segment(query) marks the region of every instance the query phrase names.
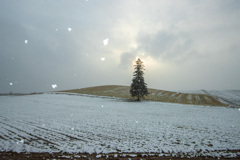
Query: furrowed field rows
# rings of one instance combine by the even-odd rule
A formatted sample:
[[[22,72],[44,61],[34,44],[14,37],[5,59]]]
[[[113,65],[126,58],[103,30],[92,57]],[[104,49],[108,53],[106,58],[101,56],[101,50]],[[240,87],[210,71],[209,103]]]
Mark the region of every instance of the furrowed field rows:
[[[103,98],[83,96],[58,94],[44,94],[40,95],[18,96],[9,96],[1,97],[0,112],[0,135],[1,151],[30,152],[57,152],[80,153],[125,153],[152,153],[181,155],[186,154],[190,156],[226,156],[226,151],[231,150],[239,150],[240,146],[239,136],[240,132],[240,122],[239,117],[240,111],[237,109],[221,107],[210,107],[152,102],[144,101],[140,103],[136,102],[128,102],[120,99],[108,98]],[[239,152],[234,153],[230,153],[230,157],[238,156]]]
[[[68,142],[75,141],[80,141],[87,142],[88,138],[89,137],[80,137],[81,134],[76,135],[72,134],[68,134],[68,133],[42,127],[37,125],[32,122],[23,122],[18,120],[14,120],[14,119],[9,120],[5,117],[0,123],[2,127],[2,131],[6,130],[5,134],[4,132],[1,133],[1,137],[6,137],[6,135],[13,135],[10,137],[15,137],[10,139],[14,142],[11,143],[17,143],[21,141],[23,141],[29,145],[32,146],[37,143],[42,144],[45,146],[49,146],[49,148],[54,149],[58,149],[59,146],[64,146],[63,142],[70,141]],[[5,121],[7,122],[2,122]],[[89,141],[91,140],[90,138]]]

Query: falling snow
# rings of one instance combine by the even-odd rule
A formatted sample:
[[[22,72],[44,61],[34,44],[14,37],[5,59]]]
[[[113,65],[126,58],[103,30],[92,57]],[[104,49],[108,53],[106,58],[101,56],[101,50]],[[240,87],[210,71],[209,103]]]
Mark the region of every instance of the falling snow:
[[[102,57],[101,60],[104,61],[105,61],[105,57]]]
[[[11,82],[8,84],[12,86],[14,84]]]
[[[57,88],[57,84],[52,84],[52,88],[55,89]]]
[[[68,28],[68,31],[71,32],[72,30],[72,28]]]
[[[108,40],[108,38],[104,40],[103,41],[104,46],[108,45],[109,38]]]
[[[28,44],[28,40],[25,40],[25,44]]]

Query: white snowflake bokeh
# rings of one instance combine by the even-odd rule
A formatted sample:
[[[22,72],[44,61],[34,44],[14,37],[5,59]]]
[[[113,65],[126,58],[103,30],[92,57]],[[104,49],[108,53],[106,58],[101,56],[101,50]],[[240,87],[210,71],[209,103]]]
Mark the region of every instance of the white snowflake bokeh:
[[[104,46],[108,45],[109,38],[108,40],[108,38],[104,40],[103,41]]]
[[[52,84],[52,88],[55,89],[57,88],[57,84]]]

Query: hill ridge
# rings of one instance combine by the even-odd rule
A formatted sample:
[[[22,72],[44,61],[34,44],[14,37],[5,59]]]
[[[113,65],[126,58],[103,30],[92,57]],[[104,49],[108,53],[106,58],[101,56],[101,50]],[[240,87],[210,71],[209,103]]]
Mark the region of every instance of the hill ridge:
[[[227,106],[227,105],[219,101],[215,98],[212,96],[203,93],[201,94],[185,93],[170,91],[156,89],[148,88],[149,93],[150,93],[147,97],[143,98],[143,100],[156,101],[172,103],[189,104],[198,105],[219,106]],[[102,85],[100,86],[96,86],[78,89],[64,90],[58,92],[69,92],[73,93],[86,94],[102,96],[117,97],[122,98],[133,99],[130,94],[130,86],[118,85]]]

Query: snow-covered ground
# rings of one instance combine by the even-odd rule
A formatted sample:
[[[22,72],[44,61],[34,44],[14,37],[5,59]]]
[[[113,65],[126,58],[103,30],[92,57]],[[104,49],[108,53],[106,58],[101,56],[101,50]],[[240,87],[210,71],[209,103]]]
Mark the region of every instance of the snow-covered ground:
[[[175,90],[175,92],[183,93],[198,94],[206,94],[214,97],[220,101],[221,102],[225,104],[227,104],[231,107],[233,107],[240,108],[240,90],[179,90]]]
[[[215,107],[186,105],[146,101],[138,102],[128,102],[124,100],[115,98],[97,97],[61,94],[41,94],[39,95],[17,96],[0,96],[0,151],[33,152],[78,152],[97,153],[100,155],[106,153],[149,153],[168,154],[181,156],[196,156],[233,157],[240,154],[240,110],[236,108]],[[226,151],[228,150],[239,150],[236,152]]]
[[[240,108],[240,90],[225,90],[221,91],[217,90],[203,90],[204,93],[212,96],[216,98],[220,101],[226,104],[227,104],[232,107],[236,107]]]

